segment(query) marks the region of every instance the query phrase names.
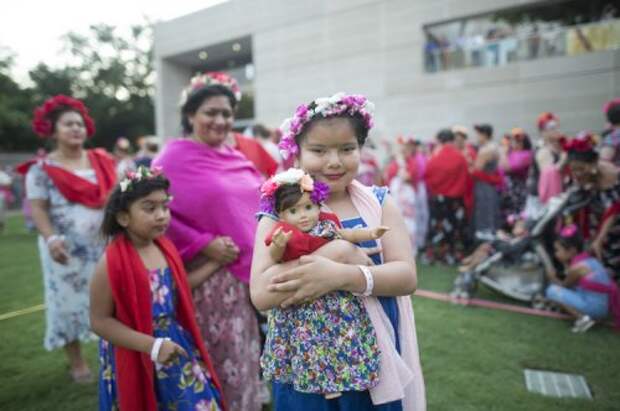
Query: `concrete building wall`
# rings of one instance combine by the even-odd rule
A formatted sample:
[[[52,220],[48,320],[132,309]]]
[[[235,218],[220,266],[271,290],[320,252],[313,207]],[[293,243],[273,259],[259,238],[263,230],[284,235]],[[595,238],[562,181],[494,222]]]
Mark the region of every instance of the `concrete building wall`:
[[[424,34],[422,28],[424,24],[490,12],[503,8],[535,2],[531,0],[416,0],[316,0],[311,2],[279,0],[232,0],[214,7],[157,25],[155,32],[155,46],[157,66],[157,131],[159,135],[177,135],[179,130],[178,101],[180,90],[192,73],[192,69],[173,63],[175,55],[246,35],[252,36],[252,53],[256,76],[254,82],[256,120],[275,127],[299,105],[316,97],[342,91],[366,94],[377,105],[375,135],[393,137],[398,133],[411,133],[422,138],[429,138],[441,127],[458,123],[470,126],[474,122],[490,122],[503,131],[518,125],[534,133],[535,118],[541,111],[552,110],[560,116],[563,129],[571,133],[584,128],[599,130],[604,125],[600,106],[608,99],[620,94],[620,50],[598,52],[572,57],[553,57],[495,67],[469,68],[436,73],[425,73],[423,65]]]

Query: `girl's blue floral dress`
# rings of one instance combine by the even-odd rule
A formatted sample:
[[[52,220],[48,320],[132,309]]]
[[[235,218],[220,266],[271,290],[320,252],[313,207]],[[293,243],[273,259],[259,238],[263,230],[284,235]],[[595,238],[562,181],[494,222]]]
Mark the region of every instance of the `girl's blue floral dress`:
[[[184,348],[190,358],[179,356],[170,367],[154,363],[155,371],[155,386],[158,410],[193,411],[211,411],[222,410],[220,394],[213,382],[210,374],[202,360],[191,336],[176,320],[176,298],[175,285],[169,268],[153,270],[149,272],[152,298],[153,333],[155,337],[167,337]],[[115,375],[116,371],[114,352],[114,347],[105,340],[101,340],[99,358],[100,367],[99,390],[99,410],[104,411],[119,410]]]

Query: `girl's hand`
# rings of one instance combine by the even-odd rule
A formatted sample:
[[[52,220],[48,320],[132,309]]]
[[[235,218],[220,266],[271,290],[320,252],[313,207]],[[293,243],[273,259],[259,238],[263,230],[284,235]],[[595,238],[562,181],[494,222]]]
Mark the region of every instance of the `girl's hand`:
[[[69,258],[69,254],[66,248],[64,241],[60,238],[59,238],[48,244],[48,249],[53,260],[60,264],[65,265],[67,264]]]
[[[338,275],[334,274],[342,264],[336,263],[324,257],[314,255],[309,256],[302,256],[299,260],[299,265],[292,269],[272,277],[271,283],[268,287],[268,291],[293,292],[292,296],[281,303],[281,307],[284,308],[293,305],[310,302],[332,291],[339,289],[342,285]]]
[[[204,252],[209,258],[218,262],[222,265],[226,265],[231,263],[237,259],[240,251],[238,247],[230,237],[226,236],[219,236],[209,243],[204,250]]]
[[[164,340],[162,344],[157,358],[157,362],[166,365],[171,365],[178,356],[182,356],[188,358],[188,354],[181,346],[170,340]]]

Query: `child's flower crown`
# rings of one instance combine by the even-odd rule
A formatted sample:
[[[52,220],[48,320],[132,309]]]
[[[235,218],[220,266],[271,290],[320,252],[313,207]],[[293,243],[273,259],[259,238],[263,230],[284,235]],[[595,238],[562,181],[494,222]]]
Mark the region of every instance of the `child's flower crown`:
[[[144,166],[139,166],[135,172],[131,170],[126,172],[125,177],[121,180],[119,184],[122,193],[131,190],[134,183],[144,180],[154,179],[162,175],[162,171],[161,167],[154,166],[150,169]]]
[[[260,190],[261,194],[260,211],[265,213],[276,214],[275,205],[275,193],[281,186],[289,184],[299,184],[302,192],[306,192],[310,193],[310,198],[313,203],[320,204],[328,198],[329,194],[329,186],[319,181],[314,181],[311,176],[300,169],[291,168],[286,171],[277,174],[272,177],[262,184]]]
[[[280,127],[283,135],[279,145],[280,151],[284,159],[296,156],[298,152],[298,148],[295,139],[301,132],[305,124],[318,117],[325,118],[336,116],[344,114],[352,115],[359,113],[363,119],[366,128],[371,129],[373,125],[373,120],[372,115],[374,111],[374,104],[362,95],[348,95],[341,92],[329,97],[318,98],[307,105],[303,104],[298,107],[293,117],[286,119]]]
[[[222,72],[205,72],[203,73],[198,73],[190,79],[190,83],[183,91],[181,97],[181,105],[185,104],[188,98],[192,93],[205,87],[217,85],[223,86],[229,89],[233,94],[237,102],[241,101],[242,94],[237,82],[232,76]]]

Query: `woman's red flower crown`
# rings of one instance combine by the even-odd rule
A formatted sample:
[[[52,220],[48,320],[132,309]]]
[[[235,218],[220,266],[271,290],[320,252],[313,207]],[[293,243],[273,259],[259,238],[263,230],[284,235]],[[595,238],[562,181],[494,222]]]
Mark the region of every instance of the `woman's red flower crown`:
[[[592,134],[588,132],[583,132],[572,138],[561,137],[560,143],[564,151],[569,152],[575,152],[582,153],[592,151],[594,151],[595,143],[594,138]]]
[[[65,95],[57,95],[50,98],[34,110],[34,117],[32,123],[32,129],[37,135],[43,138],[49,137],[53,134],[54,126],[51,119],[51,114],[61,108],[68,108],[69,110],[78,112],[81,116],[84,122],[88,137],[91,137],[95,132],[95,127],[94,122],[88,113],[88,110],[85,106],[82,101],[70,97]]]

